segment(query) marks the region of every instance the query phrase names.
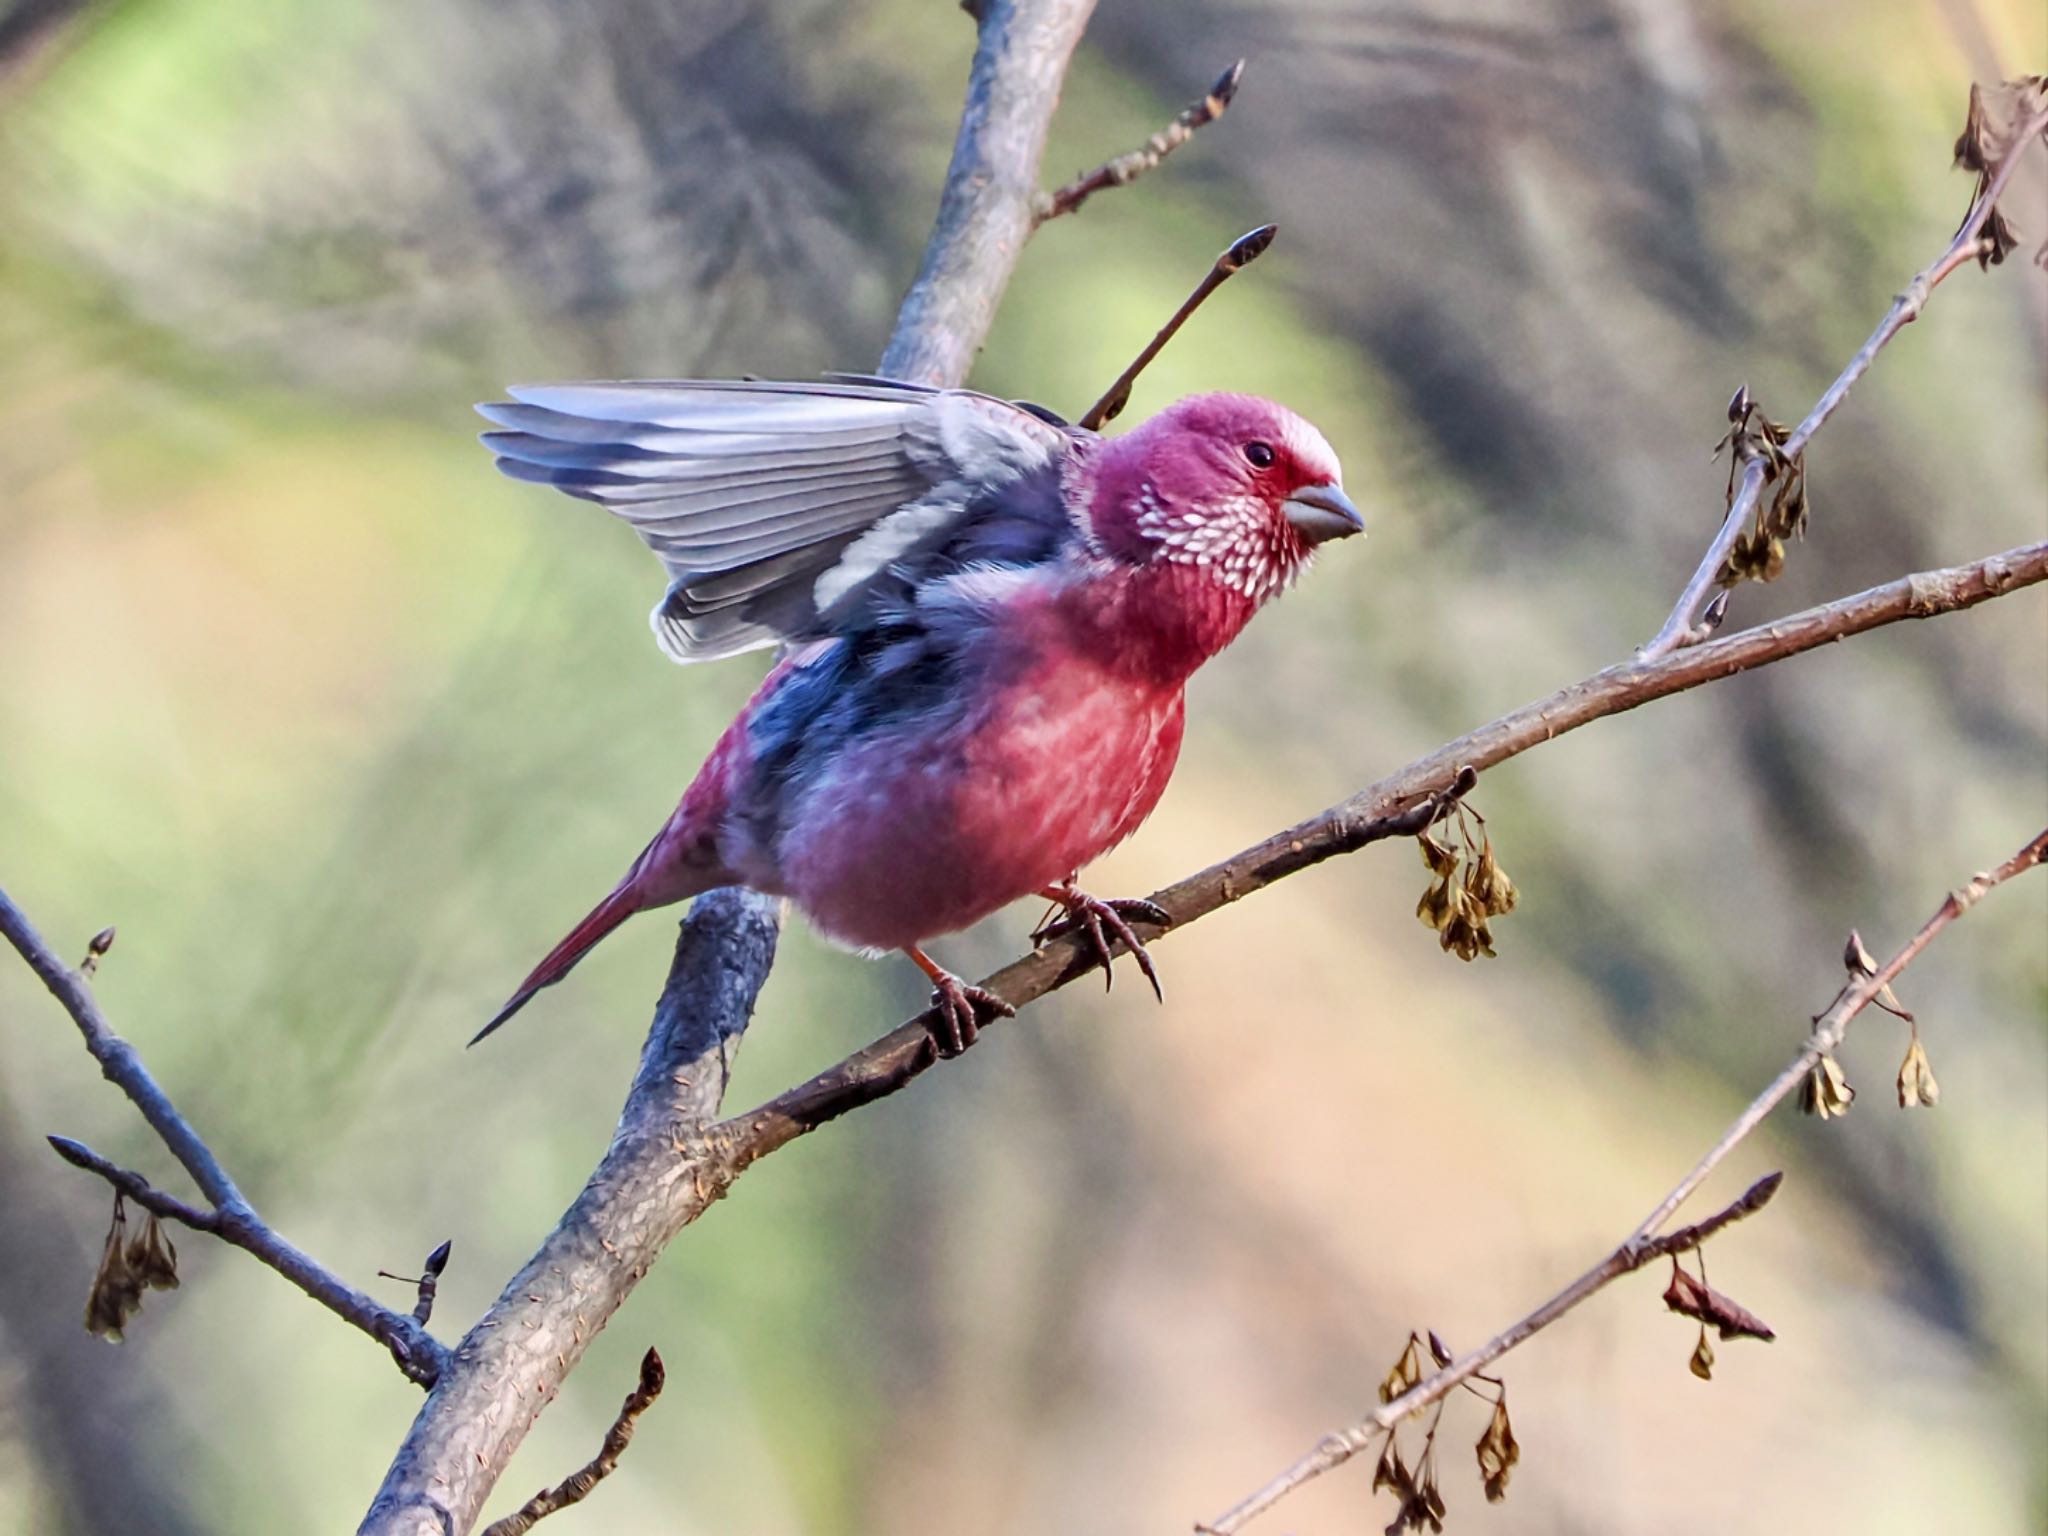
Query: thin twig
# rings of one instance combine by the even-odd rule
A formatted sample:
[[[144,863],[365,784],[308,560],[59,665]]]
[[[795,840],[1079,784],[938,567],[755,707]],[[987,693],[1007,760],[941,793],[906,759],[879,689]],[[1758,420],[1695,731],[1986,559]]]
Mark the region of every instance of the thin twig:
[[[203,1212],[157,1190],[140,1175],[120,1168],[68,1138],[51,1137],[51,1144],[67,1161],[97,1174],[156,1214],[209,1233],[251,1254],[339,1316],[386,1346],[409,1379],[431,1386],[445,1362],[445,1350],[413,1318],[386,1307],[342,1279],[268,1226],[231,1180],[213,1152],[174,1105],[143,1064],[137,1051],[107,1023],[85,976],[66,967],[18,906],[0,889],[0,930],[70,1015],[106,1078],[124,1091],[197,1184],[213,1208]]]
[[[192,1206],[157,1188],[138,1172],[120,1167],[76,1140],[58,1135],[50,1135],[45,1138],[58,1155],[75,1166],[98,1175],[119,1192],[153,1214],[201,1232],[218,1235],[219,1229],[218,1213]]]
[[[423,1325],[429,1322],[437,1297],[439,1280],[446,1267],[452,1251],[452,1239],[441,1242],[427,1257],[420,1276],[411,1280],[416,1286],[416,1304],[412,1314],[415,1321]],[[377,1273],[380,1278],[406,1280],[411,1278],[380,1269]]]
[[[1033,201],[1033,227],[1078,210],[1092,194],[1113,187],[1120,187],[1157,168],[1163,160],[1205,126],[1223,115],[1233,101],[1246,64],[1240,58],[1216,80],[1205,96],[1186,107],[1171,124],[1151,135],[1140,148],[1113,158],[1049,193],[1042,193]]]
[[[2008,153],[1975,201],[1945,252],[1899,293],[1881,323],[1781,447],[1784,460],[1795,461],[1892,339],[1919,316],[1933,291],[1953,272],[1979,258],[1984,246],[1984,228],[2028,144],[2048,127],[2048,109],[2023,123]],[[1653,661],[1705,638],[1714,626],[1701,624],[1701,612],[1708,604],[1735,543],[1749,527],[1759,497],[1779,460],[1764,455],[1748,461],[1737,492],[1716,535],[1661,629],[1639,652],[1640,660]]]
[[[2021,547],[1969,565],[1918,574],[1651,662],[1630,661],[1564,687],[1442,747],[1293,828],[1283,831],[1149,897],[1173,918],[1171,932],[1288,875],[1408,830],[1401,817],[1422,797],[1441,792],[1470,769],[1482,772],[1545,742],[1604,717],[1895,622],[1963,609],[2048,578],[2048,542]],[[922,1014],[813,1078],[717,1128],[729,1143],[735,1173],[757,1158],[849,1111],[898,1091],[933,1064]],[[984,979],[981,985],[1018,1008],[1094,970],[1098,959],[1079,936],[1060,938]],[[1141,937],[1164,936],[1140,922]]]
[[[1097,401],[1080,417],[1078,425],[1091,432],[1120,414],[1128,402],[1135,380],[1207,298],[1229,278],[1263,254],[1271,246],[1279,227],[1268,223],[1241,236],[1216,258],[1210,269],[1170,318]]]
[[[1437,1402],[1460,1384],[1613,1282],[1657,1258],[1695,1246],[1718,1229],[1760,1208],[1776,1192],[1778,1174],[1759,1181],[1737,1201],[1707,1221],[1660,1238],[1657,1231],[1776,1106],[1794,1092],[1819,1059],[1839,1048],[1852,1021],[1944,930],[1994,888],[2048,858],[2048,831],[2044,831],[1995,869],[1980,874],[1947,897],[1910,941],[1873,974],[1854,977],[1819,1018],[1795,1059],[1748,1106],[1710,1150],[1615,1249],[1546,1302],[1481,1346],[1351,1425],[1325,1436],[1312,1451],[1218,1518],[1194,1528],[1205,1536],[1230,1536],[1293,1491],[1365,1450],[1403,1419]]]
[[[659,1395],[665,1382],[665,1368],[657,1351],[649,1347],[642,1359],[638,1383],[629,1395],[605,1437],[597,1457],[553,1489],[542,1490],[517,1511],[488,1526],[482,1536],[523,1536],[539,1520],[582,1501],[616,1466],[632,1438],[637,1420]]]

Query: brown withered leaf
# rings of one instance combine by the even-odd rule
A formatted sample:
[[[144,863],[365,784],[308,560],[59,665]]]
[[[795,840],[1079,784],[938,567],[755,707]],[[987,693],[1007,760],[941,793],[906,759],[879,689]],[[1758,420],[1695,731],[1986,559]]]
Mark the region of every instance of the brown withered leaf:
[[[1500,1502],[1504,1497],[1509,1475],[1519,1459],[1519,1446],[1511,1427],[1503,1391],[1495,1404],[1491,1419],[1475,1450],[1488,1502]]]
[[[1711,1381],[1715,1356],[1704,1325],[1700,1329],[1697,1343],[1689,1361],[1689,1368],[1692,1374],[1704,1381]]]
[[[1832,1056],[1823,1054],[1816,1062],[1801,1087],[1801,1111],[1824,1119],[1836,1118],[1846,1114],[1855,1097],[1855,1091]]]
[[[1751,1337],[1769,1341],[1775,1337],[1773,1330],[1759,1317],[1689,1273],[1674,1259],[1672,1280],[1662,1298],[1670,1309],[1715,1327],[1723,1340],[1735,1337]]]
[[[1898,1100],[1901,1107],[1933,1107],[1939,1103],[1940,1091],[1922,1042],[1916,1033],[1912,1039],[1897,1079]]]
[[[1380,1401],[1384,1404],[1396,1400],[1419,1383],[1423,1375],[1419,1337],[1411,1332],[1405,1348],[1380,1386]]]
[[[1435,875],[1448,879],[1458,867],[1459,859],[1454,850],[1438,842],[1427,830],[1417,836],[1418,845],[1425,865]]]

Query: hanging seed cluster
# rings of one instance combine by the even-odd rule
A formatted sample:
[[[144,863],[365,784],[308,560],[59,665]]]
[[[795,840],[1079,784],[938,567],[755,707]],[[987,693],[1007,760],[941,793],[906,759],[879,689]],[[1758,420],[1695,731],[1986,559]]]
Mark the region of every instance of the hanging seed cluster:
[[[1389,1536],[1408,1531],[1442,1532],[1448,1507],[1440,1491],[1437,1440],[1449,1398],[1438,1399],[1419,1452],[1412,1461],[1402,1453],[1399,1427],[1387,1431],[1372,1485],[1374,1492],[1391,1491],[1399,1502],[1395,1518],[1386,1528]],[[1487,1502],[1500,1502],[1520,1453],[1506,1406],[1503,1381],[1477,1373],[1459,1386],[1491,1405],[1489,1421],[1473,1448]],[[1380,1386],[1381,1403],[1392,1403],[1421,1382],[1425,1373],[1422,1336],[1411,1332],[1405,1348]],[[1428,1357],[1439,1370],[1452,1364],[1453,1354],[1433,1330],[1427,1336]]]
[[[1902,1005],[1889,984],[1879,987],[1871,1002],[1910,1025],[1908,1048],[1896,1078],[1897,1099],[1901,1108],[1934,1108],[1940,1100],[1940,1088],[1923,1041],[1916,1016]],[[1833,1054],[1821,1054],[1814,1062],[1801,1086],[1800,1105],[1804,1112],[1827,1120],[1845,1115],[1857,1095]],[[1877,976],[1879,967],[1855,929],[1849,932],[1842,958],[1850,986]]]
[[[1482,956],[1495,957],[1489,920],[1515,910],[1519,892],[1498,861],[1485,829],[1484,818],[1460,801],[1450,819],[1438,825],[1440,829],[1455,827],[1450,841],[1441,841],[1427,828],[1417,839],[1422,859],[1434,878],[1415,908],[1418,919],[1438,933],[1442,949],[1468,962]]]
[[[112,1220],[84,1313],[87,1332],[114,1342],[120,1342],[126,1325],[140,1307],[146,1290],[173,1290],[179,1285],[175,1249],[154,1214],[147,1214],[141,1226],[131,1236],[123,1195],[115,1194]]]

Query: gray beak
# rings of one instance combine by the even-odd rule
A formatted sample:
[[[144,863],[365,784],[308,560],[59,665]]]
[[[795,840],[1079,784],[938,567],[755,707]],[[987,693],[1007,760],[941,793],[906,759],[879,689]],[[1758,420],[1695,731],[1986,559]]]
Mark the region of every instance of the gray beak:
[[[1339,487],[1333,484],[1305,486],[1282,504],[1283,514],[1299,535],[1311,546],[1330,540],[1363,533],[1365,525],[1361,514]]]

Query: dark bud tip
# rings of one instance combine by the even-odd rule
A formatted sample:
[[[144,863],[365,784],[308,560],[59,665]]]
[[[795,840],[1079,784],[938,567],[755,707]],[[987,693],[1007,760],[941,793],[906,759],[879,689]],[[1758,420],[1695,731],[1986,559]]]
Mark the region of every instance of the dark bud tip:
[[[659,1394],[665,1385],[665,1365],[656,1348],[650,1347],[643,1357],[640,1368],[640,1385],[642,1393],[649,1398]]]
[[[1782,1171],[1774,1171],[1757,1180],[1745,1193],[1740,1203],[1749,1213],[1759,1210],[1775,1196],[1782,1184],[1784,1176]]]
[[[89,942],[88,949],[89,953],[95,956],[104,955],[110,948],[116,937],[116,928],[110,925],[97,932]]]
[[[1240,84],[1246,61],[1240,58],[1218,77],[1209,94],[1215,105],[1215,110],[1219,112],[1231,104]]]
[[[1218,267],[1226,272],[1233,272],[1257,259],[1270,247],[1277,235],[1278,224],[1268,224],[1255,229],[1240,237],[1230,246],[1219,260]]]
[[[1749,414],[1752,405],[1746,383],[1738,387],[1727,406],[1727,419],[1732,423],[1739,425]]]
[[[437,1277],[443,1273],[448,1263],[452,1250],[452,1240],[445,1240],[432,1251],[425,1261],[424,1274]]]

